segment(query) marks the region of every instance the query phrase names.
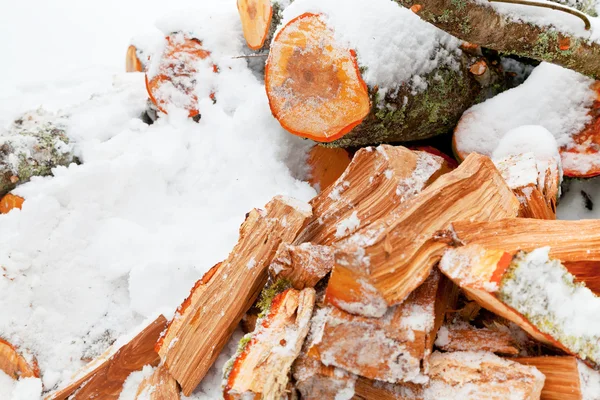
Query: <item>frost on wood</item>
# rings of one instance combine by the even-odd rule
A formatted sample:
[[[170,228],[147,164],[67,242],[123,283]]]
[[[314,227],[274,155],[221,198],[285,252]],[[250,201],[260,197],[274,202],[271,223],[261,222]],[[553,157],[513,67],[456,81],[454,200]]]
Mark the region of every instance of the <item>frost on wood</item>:
[[[365,400],[423,400],[423,386],[421,385],[407,382],[392,384],[385,382],[372,380],[362,377],[358,377],[355,384],[355,398]]]
[[[0,196],[4,195],[19,184],[27,182],[33,176],[41,176],[50,175],[53,167],[69,165],[74,159],[72,148],[66,133],[67,125],[67,116],[60,114],[54,114],[40,108],[36,110],[27,112],[14,121],[6,132],[0,132]]]
[[[330,272],[333,267],[334,260],[333,249],[328,246],[315,245],[310,243],[304,243],[300,245],[291,245],[283,242],[279,247],[275,256],[269,267],[270,274],[274,281],[278,279],[285,279],[289,281],[294,288],[300,290],[306,287],[313,287],[324,277]]]
[[[29,362],[24,355],[17,351],[17,349],[9,343],[0,338],[0,370],[11,378],[15,380],[22,378],[39,377],[39,372],[36,361],[31,357]]]
[[[326,366],[316,359],[306,354],[306,343],[303,350],[294,363],[292,371],[296,387],[300,393],[303,399],[310,400],[334,399],[343,400],[350,400],[355,393],[354,390],[357,377],[354,375],[342,369],[331,366]]]
[[[484,351],[507,355],[519,355],[519,350],[517,344],[511,333],[507,331],[497,329],[481,328],[477,328],[467,324],[451,325],[442,326],[438,331],[435,344],[437,348],[447,352],[458,351]]]
[[[325,365],[339,367],[358,375],[391,383],[406,382],[422,383],[426,379],[423,374],[422,366],[426,369],[427,359],[432,349],[437,329],[441,323],[444,315],[453,296],[445,290],[448,283],[444,278],[441,283],[439,271],[433,271],[430,277],[400,305],[392,307],[380,318],[371,318],[350,314],[334,307],[327,307],[319,310],[313,320],[311,334],[311,341],[308,354],[319,359]]]
[[[268,268],[280,243],[289,243],[295,238],[311,214],[311,209],[309,205],[293,199],[278,196],[269,202],[263,210],[251,210],[240,229],[239,240],[227,259],[210,271],[207,276],[196,284],[188,298],[179,308],[168,329],[160,346],[159,354],[172,375],[180,383],[183,393],[187,396],[191,393],[208,371],[247,310],[251,307],[268,278]]]
[[[119,348],[110,348],[102,355],[91,362],[78,372],[66,386],[48,394],[44,400],[65,400],[75,392],[74,399],[100,398],[110,400],[118,400],[124,382],[131,373],[140,370],[146,365],[157,365],[160,360],[154,349],[156,343],[166,326],[167,320],[161,315],[128,342]]]
[[[388,306],[399,304],[426,279],[435,263],[439,260],[447,244],[442,240],[432,240],[437,231],[447,228],[452,221],[464,219],[487,221],[513,217],[517,215],[520,204],[488,157],[472,154],[457,169],[442,176],[422,192],[405,203],[398,211],[387,215],[360,230],[336,245],[335,265],[327,289],[327,302],[347,311],[371,317],[381,317],[386,311]]]
[[[439,176],[449,169],[442,158],[426,152],[413,151],[401,146],[382,145],[375,147],[370,147],[359,149],[342,175],[330,186],[325,189],[310,202],[313,208],[313,217],[295,242],[311,242],[317,244],[328,245],[341,240],[378,219],[390,213],[403,203],[419,193]]]
[[[264,399],[281,399],[288,384],[288,379],[292,364],[299,354],[308,331],[315,300],[315,289],[307,288],[300,291],[293,289],[288,289],[274,297],[266,316],[258,322],[255,331],[242,339],[238,352],[225,368],[224,399],[242,399],[258,397]]]
[[[500,358],[492,353],[482,352],[464,352],[444,353],[434,352],[430,358],[430,381],[424,392],[424,400],[455,399],[477,400],[482,399],[505,399],[538,400],[544,383],[544,375],[534,367],[522,365],[512,361]]]
[[[600,325],[596,316],[600,311],[600,298],[582,284],[575,283],[573,276],[561,265],[560,261],[549,258],[549,248],[541,248],[528,252],[510,253],[495,249],[485,249],[478,245],[469,245],[456,249],[448,250],[440,262],[440,269],[457,284],[472,298],[489,310],[517,324],[537,340],[577,356],[586,362],[597,364],[600,360]]]
[[[493,160],[496,166],[510,188],[516,196],[520,203],[519,218],[556,219],[556,205],[558,198],[561,179],[559,160],[552,158],[546,161],[537,161],[534,153],[529,152]]]
[[[541,399],[580,400],[591,400],[587,396],[583,396],[582,385],[579,372],[578,361],[575,357],[567,356],[542,356],[540,357],[517,357],[510,360],[523,364],[532,366],[538,369],[545,377],[545,382],[541,394]]]
[[[150,376],[144,378],[138,387],[136,394],[136,400],[180,400],[180,391],[177,383],[164,365],[159,365],[154,370]]]

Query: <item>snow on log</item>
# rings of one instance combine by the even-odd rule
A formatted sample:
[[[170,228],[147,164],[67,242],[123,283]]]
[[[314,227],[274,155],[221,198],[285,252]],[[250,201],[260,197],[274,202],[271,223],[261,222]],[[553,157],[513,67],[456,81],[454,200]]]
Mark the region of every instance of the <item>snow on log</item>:
[[[436,232],[449,226],[452,221],[463,220],[488,221],[516,217],[520,204],[488,157],[472,154],[455,170],[442,176],[418,195],[407,201],[398,211],[385,216],[336,244],[335,264],[327,288],[326,296],[327,302],[349,312],[372,317],[380,317],[384,315],[388,307],[400,303],[428,277],[434,265],[440,258],[447,244],[444,240],[433,240]],[[452,237],[445,237],[446,241],[451,241]]]
[[[514,356],[520,354],[516,341],[509,331],[485,328],[477,328],[468,324],[459,324],[457,325],[446,325],[439,328],[435,344],[437,348],[447,352],[458,351],[481,351],[492,352],[497,354],[510,355]]]
[[[491,399],[509,399],[538,400],[544,383],[544,375],[533,366],[527,366],[498,357],[492,353],[480,352],[464,352],[444,353],[434,352],[430,358],[430,381],[424,392],[423,399],[464,399],[468,400]]]
[[[168,371],[164,365],[159,365],[154,370],[150,376],[144,378],[138,387],[135,399],[138,400],[180,400],[180,392],[178,384]]]
[[[427,371],[427,360],[432,350],[437,330],[442,323],[446,311],[453,306],[456,298],[448,288],[451,283],[444,279],[438,271],[434,269],[428,279],[418,288],[400,305],[389,308],[386,314],[379,318],[374,318],[352,315],[334,307],[326,307],[318,311],[312,322],[310,347],[307,355],[317,358],[325,365],[338,367],[358,375],[391,383],[404,382],[423,383],[426,379],[423,373]]]
[[[41,376],[35,359],[28,361],[23,354],[20,354],[15,347],[8,342],[0,338],[0,371],[2,371],[11,378],[16,380],[22,378],[37,377]]]
[[[556,205],[558,200],[561,178],[560,161],[552,158],[547,162],[537,162],[534,153],[529,152],[493,160],[496,166],[510,188],[516,196],[520,203],[519,218],[556,219]]]
[[[199,84],[197,80],[197,75],[199,71],[211,70],[217,73],[217,67],[210,60],[211,52],[203,48],[202,42],[197,38],[185,33],[177,32],[169,35],[165,38],[162,53],[155,54],[150,58],[145,75],[147,91],[152,102],[159,110],[166,114],[171,107],[187,110],[189,117],[199,118],[198,101]],[[213,92],[205,94],[214,100]]]
[[[40,108],[25,113],[17,119],[13,123],[5,133],[0,130],[0,196],[3,196],[19,184],[29,181],[32,176],[44,176],[52,174],[52,168],[59,166],[66,166],[74,161],[72,147],[66,134],[67,122],[67,116],[54,114]]]
[[[459,41],[419,20],[410,10],[401,8],[386,0],[378,0],[367,2],[352,0],[341,9],[336,1],[295,0],[284,12],[283,26],[276,34],[271,46],[265,69],[265,85],[272,113],[282,126],[292,134],[341,147],[355,146],[386,142],[418,140],[444,133],[454,127],[463,111],[475,102],[483,87],[468,69],[477,59],[462,52]]]
[[[533,124],[544,127],[556,140],[556,145],[559,149],[565,176],[580,177],[592,177],[600,174],[600,83],[572,71],[547,63],[543,63],[536,67],[523,84],[472,107],[464,113],[454,131],[453,144],[457,156],[463,160],[471,151],[490,156],[508,133],[522,127],[520,132],[516,133],[523,141],[521,149],[534,149],[548,146],[547,141],[539,132],[540,127],[528,127]]]
[[[296,241],[296,243],[310,242],[323,245],[328,245],[341,240],[396,209],[402,204],[419,193],[439,176],[449,169],[442,158],[426,152],[413,151],[401,146],[382,145],[375,147],[366,147],[357,151],[348,167],[335,183],[326,188],[310,202],[313,208],[313,217]]]
[[[300,353],[305,338],[308,332],[316,294],[314,289],[307,288],[300,291],[293,289],[288,289],[274,296],[264,318],[258,321],[256,330],[243,338],[237,353],[226,365],[225,370],[224,399],[228,400],[252,398],[271,399],[280,399],[284,394],[288,384],[291,366]]]
[[[5,214],[9,212],[13,209],[21,209],[24,202],[24,200],[22,197],[9,193],[5,195],[0,199],[0,214]]]
[[[300,290],[306,287],[313,287],[333,269],[334,259],[333,249],[328,246],[314,245],[310,243],[304,243],[300,245],[291,245],[283,242],[279,247],[275,256],[269,267],[269,271],[273,281],[280,279],[288,280],[294,288]]]
[[[567,24],[562,20],[556,18],[556,13],[549,10],[541,9],[540,13],[527,14],[516,9],[507,7],[503,4],[494,5],[474,0],[419,0],[418,2],[422,7],[418,14],[424,20],[460,39],[500,52],[553,63],[595,78],[600,78],[600,44],[597,38],[597,23],[592,26],[591,34],[583,29],[584,22],[571,16]],[[409,8],[414,4],[413,0],[394,0],[401,5]],[[590,35],[595,39],[589,40]],[[564,26],[570,24],[566,30]]]
[[[312,213],[308,204],[289,198],[277,196],[266,205],[265,210],[251,210],[241,227],[238,241],[227,259],[209,271],[195,286],[188,297],[178,310],[161,342],[157,344],[161,358],[174,378],[178,381],[185,395],[189,396],[208,371],[247,310],[251,307],[268,278],[268,268],[280,243],[289,243],[295,238]]]
[[[590,290],[582,284],[574,282],[574,278],[559,261],[549,257],[549,248],[545,247],[528,252],[513,253],[491,248],[485,248],[479,245],[468,245],[455,249],[450,249],[444,255],[439,265],[442,271],[466,292],[468,296],[490,311],[515,323],[540,342],[556,347],[593,365],[598,364],[600,360],[600,327],[597,316],[600,311],[600,299]]]
[[[309,183],[319,191],[324,190],[336,181],[343,173],[350,163],[352,158],[348,151],[342,148],[330,148],[318,145],[314,145],[309,152],[307,163],[310,169],[309,176]]]
[[[582,394],[578,362],[575,357],[567,356],[544,356],[540,357],[520,357],[510,359],[521,364],[532,366],[536,368],[545,375],[545,382],[542,390],[540,400],[547,400],[555,399],[566,400],[576,400],[587,399]]]
[[[577,281],[583,282],[595,293],[600,294],[600,276],[597,271],[600,266],[600,220],[564,221],[538,220],[526,218],[517,218],[486,222],[477,222],[463,221],[453,222],[450,231],[446,234],[454,236],[458,242],[464,244],[478,244],[487,248],[500,249],[508,252],[525,251],[531,251],[537,248],[549,246],[550,250],[549,255],[553,258],[559,259],[571,274],[575,275]]]
[[[130,373],[140,370],[146,365],[157,365],[160,360],[154,349],[156,343],[167,324],[167,320],[161,315],[127,343],[118,348],[112,346],[102,355],[88,364],[73,377],[72,381],[62,388],[48,394],[44,400],[64,400],[74,394],[73,400],[81,399],[100,398],[104,400],[118,399],[124,383]]]
[[[347,400],[351,399],[354,394],[354,390],[357,377],[353,374],[339,368],[324,365],[318,360],[306,354],[306,343],[302,352],[293,365],[292,371],[296,387],[300,393],[303,400],[315,400],[332,399]]]

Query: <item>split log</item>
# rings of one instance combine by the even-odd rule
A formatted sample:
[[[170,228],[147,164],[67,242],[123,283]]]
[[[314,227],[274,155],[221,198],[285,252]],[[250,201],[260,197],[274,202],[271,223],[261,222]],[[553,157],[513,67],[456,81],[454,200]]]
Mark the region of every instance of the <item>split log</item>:
[[[378,219],[389,214],[399,206],[419,193],[439,176],[449,170],[443,159],[426,152],[412,151],[400,146],[381,145],[375,148],[370,147],[363,148],[357,151],[348,167],[335,183],[325,189],[310,202],[313,208],[313,217],[307,226],[299,236],[295,243],[311,242],[322,245],[328,245],[341,240]]]
[[[485,328],[479,329],[467,324],[463,324],[456,326],[449,325],[440,327],[435,344],[438,348],[446,352],[461,351],[482,351],[514,356],[520,354],[516,342],[510,332]]]
[[[370,380],[363,377],[358,377],[355,386],[355,396],[353,400],[423,400],[423,387],[424,386],[412,383],[406,383],[392,384],[384,382]]]
[[[485,248],[479,245],[468,245],[455,249],[448,250],[440,262],[440,269],[467,293],[466,294],[487,309],[515,323],[540,342],[574,355],[591,364],[598,364],[600,360],[600,325],[593,323],[600,311],[600,299],[584,285],[573,282],[574,278],[562,265],[559,261],[549,258],[549,248],[540,248],[528,253],[524,252],[513,253],[491,248]]]
[[[472,153],[457,169],[442,176],[417,196],[408,201],[397,212],[392,213],[369,225],[336,245],[335,265],[327,287],[327,302],[351,313],[380,318],[391,305],[399,304],[426,279],[435,264],[440,258],[448,243],[431,239],[438,230],[449,226],[452,221],[465,219],[487,221],[517,216],[519,203],[489,158]]]
[[[118,349],[111,347],[101,356],[87,365],[73,377],[72,381],[62,388],[46,395],[45,400],[64,400],[74,394],[73,400],[82,399],[102,398],[104,400],[118,399],[125,381],[131,373],[140,370],[146,365],[157,366],[160,360],[154,349],[155,344],[168,323],[164,316],[161,315],[131,340]]]
[[[281,279],[288,280],[294,288],[300,290],[306,287],[313,287],[333,269],[334,259],[333,249],[328,246],[315,245],[308,243],[304,243],[300,245],[291,245],[284,243],[278,249],[275,257],[269,267],[270,274],[274,281]]]
[[[510,156],[494,161],[496,166],[512,191],[516,196],[520,203],[519,218],[556,219],[556,205],[558,200],[561,177],[558,160],[551,159],[547,162],[537,162],[534,153],[524,153]]]
[[[307,355],[305,349],[295,361],[292,369],[296,387],[300,393],[303,400],[315,400],[334,399],[349,400],[354,394],[354,389],[357,378],[355,375],[336,367],[328,366],[323,365],[320,361]]]
[[[512,358],[511,360],[522,364],[536,367],[546,378],[541,394],[540,400],[582,400],[582,394],[578,362],[575,357],[565,356],[548,356],[544,357],[522,357]]]
[[[66,133],[67,125],[67,116],[54,114],[40,108],[36,110],[27,112],[14,121],[5,134],[0,136],[0,196],[3,196],[19,184],[29,181],[32,176],[46,176],[52,174],[52,168],[59,166],[66,166],[75,161],[70,142]]]
[[[327,307],[319,310],[313,320],[311,331],[312,340],[308,350],[308,355],[319,359],[324,365],[335,366],[364,377],[392,383],[403,382],[422,383],[425,379],[424,374],[427,369],[427,360],[432,350],[437,330],[441,324],[448,308],[453,308],[456,297],[450,289],[455,286],[441,277],[438,271],[434,269],[428,279],[401,304],[390,308],[386,314],[380,318],[371,318],[353,315],[333,307]]]
[[[143,72],[145,69],[145,63],[143,63],[138,54],[136,46],[130,45],[127,50],[126,55],[126,72]]]
[[[270,43],[274,33],[282,18],[282,11],[292,0],[237,0],[237,6],[242,26],[244,37],[249,48],[260,53],[268,53]]]
[[[188,298],[179,308],[169,326],[163,340],[157,344],[161,358],[173,377],[178,381],[185,395],[189,396],[208,371],[247,310],[251,307],[268,278],[268,268],[280,243],[289,243],[295,238],[311,214],[310,205],[292,199],[279,196],[268,202],[265,210],[251,210],[241,228],[238,242],[226,260],[214,267],[195,285]]]
[[[352,157],[346,149],[338,148],[331,148],[315,145],[309,152],[307,163],[310,168],[310,174],[309,181],[319,192],[325,189],[335,182],[340,177],[351,162]]]
[[[174,107],[188,111],[188,116],[192,118],[199,118],[196,75],[200,68],[211,68],[214,72],[218,71],[217,67],[203,60],[209,58],[211,53],[203,48],[202,42],[197,38],[188,35],[178,31],[167,36],[162,54],[156,54],[151,57],[145,75],[146,86],[151,102],[162,112],[167,114],[170,107]],[[214,100],[214,93],[209,95]]]
[[[22,197],[16,195],[9,193],[5,195],[0,199],[0,214],[5,214],[9,212],[13,209],[21,209],[24,201]]]
[[[24,356],[17,351],[17,349],[8,342],[0,338],[0,370],[10,377],[16,380],[22,378],[34,377],[39,378],[40,372],[36,360],[34,359],[30,362],[26,360]]]
[[[404,43],[389,47],[395,49],[395,53],[385,54],[394,59],[376,60],[364,56],[358,43],[350,43],[350,48],[337,38],[347,30],[362,32],[371,40],[368,46],[362,49],[366,54],[371,47],[385,46],[379,41],[388,41],[389,37],[371,31],[367,23],[356,27],[357,23],[365,20],[355,16],[346,24],[344,18],[328,19],[322,15],[304,13],[289,21],[277,34],[272,42],[265,70],[265,84],[271,110],[274,116],[286,130],[293,134],[337,147],[360,146],[377,143],[419,140],[445,133],[454,127],[463,111],[473,104],[482,91],[482,86],[468,69],[477,59],[462,52],[458,46],[458,42],[421,22],[408,10],[393,7],[383,2],[375,4],[370,3],[369,11],[395,15],[397,20],[387,18],[386,23],[396,23],[396,43]],[[373,72],[382,63],[400,63],[409,70],[392,83]],[[414,43],[425,55],[418,55],[424,59],[435,60],[433,67],[412,66],[414,55],[405,53],[406,43],[414,41],[415,33],[423,34],[423,40]],[[357,15],[364,11],[355,8]]]
[[[444,353],[434,352],[430,359],[430,381],[424,392],[424,399],[464,399],[468,400],[495,399],[506,399],[511,398],[527,400],[538,400],[544,384],[544,375],[534,367],[522,365],[513,361],[501,358],[491,353],[479,352],[464,352]]]
[[[288,384],[288,379],[292,364],[299,354],[308,331],[316,294],[314,289],[307,288],[300,291],[293,289],[288,289],[274,297],[268,311],[263,319],[259,320],[258,325],[253,333],[244,337],[236,355],[231,359],[226,368],[225,377],[224,399],[230,400],[251,398],[270,399],[276,400],[281,399]]]
[[[138,400],[180,400],[180,392],[178,384],[168,371],[164,365],[158,365],[150,376],[143,379],[138,388],[135,399]]]
[[[531,251],[537,248],[549,246],[551,257],[561,260],[563,264],[577,280],[585,283],[593,292],[600,294],[600,275],[597,271],[600,267],[600,220],[560,221],[539,220],[518,218],[487,222],[479,222],[461,221],[452,223],[450,231],[445,234],[455,237],[458,242],[464,244],[478,244],[488,248],[499,249],[509,252],[514,252],[520,250]]]
[[[421,11],[417,13],[422,19],[453,35],[462,40],[504,53],[550,62],[573,70],[596,79],[600,79],[600,44],[594,41],[590,41],[586,37],[562,32],[553,26],[542,26],[531,20],[524,20],[513,18],[508,14],[504,14],[490,4],[473,0],[456,1],[452,0],[419,0],[418,4],[422,6]],[[413,0],[394,0],[399,4],[406,7],[410,7],[414,4]]]

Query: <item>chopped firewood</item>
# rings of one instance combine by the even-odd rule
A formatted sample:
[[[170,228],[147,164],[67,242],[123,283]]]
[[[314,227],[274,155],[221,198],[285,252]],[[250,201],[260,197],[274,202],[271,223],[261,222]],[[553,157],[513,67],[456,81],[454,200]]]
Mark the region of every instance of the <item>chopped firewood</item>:
[[[284,243],[279,246],[279,248],[269,268],[270,275],[274,280],[281,279],[285,279],[289,281],[294,288],[300,290],[306,287],[313,287],[324,277],[330,272],[333,267],[334,261],[333,249],[329,246],[314,245],[310,243],[304,243],[300,245],[291,245]]]
[[[428,82],[423,90],[414,90],[404,82],[380,82],[367,74],[371,68],[354,48],[355,43],[349,43],[339,40],[341,24],[336,24],[324,14],[318,14],[318,8],[312,7],[313,13],[304,13],[291,20],[279,30],[272,42],[265,70],[265,85],[272,113],[282,126],[292,134],[322,142],[328,142],[337,147],[361,146],[378,143],[420,140],[446,132],[453,127],[463,111],[473,104],[477,95],[481,93],[482,86],[469,71],[471,57],[456,49],[449,49],[445,38],[436,31],[431,31],[431,35],[437,43],[436,51],[447,52],[452,69],[443,61],[425,75],[407,65],[407,74],[419,75],[419,82]],[[412,18],[404,14],[409,10],[389,9],[396,14],[399,21]],[[398,24],[398,35],[408,35],[408,24]],[[353,26],[366,35],[370,35],[369,26]],[[420,23],[412,29],[429,30],[429,26]],[[435,107],[435,117],[431,119],[431,107]],[[357,60],[363,61],[360,69]],[[379,90],[390,85],[389,90]],[[361,21],[358,16],[352,20]]]
[[[259,317],[260,310],[255,304],[247,311],[240,322],[242,330],[245,334],[253,332],[256,327],[256,324]]]
[[[423,386],[418,384],[410,383],[404,383],[392,384],[384,382],[372,380],[362,377],[358,377],[355,386],[355,397],[352,399],[375,400],[423,400]]]
[[[536,249],[528,253],[522,251],[515,254],[503,250],[484,248],[479,245],[468,245],[459,248],[448,250],[440,262],[440,269],[466,292],[468,296],[489,310],[515,323],[540,342],[560,349],[574,355],[591,364],[598,364],[600,360],[600,325],[593,323],[600,312],[600,299],[583,284],[574,282],[574,278],[558,260],[549,258],[549,247]]]
[[[87,399],[96,398],[105,400],[118,399],[124,382],[131,373],[140,370],[146,365],[157,365],[160,360],[154,349],[155,344],[168,323],[164,316],[160,316],[144,329],[130,341],[117,349],[111,347],[102,355],[87,365],[73,377],[72,381],[63,388],[46,395],[45,400],[61,400],[66,399],[76,391],[74,399]]]
[[[21,209],[24,201],[22,197],[9,193],[0,199],[0,214],[5,214],[14,209]]]
[[[430,146],[417,146],[415,147],[410,147],[411,150],[418,151],[423,151],[443,158],[447,165],[448,171],[457,168],[459,164],[457,160],[451,156],[441,151],[434,147]]]
[[[267,203],[266,210],[251,210],[241,228],[238,242],[226,260],[211,270],[207,276],[196,284],[188,298],[179,308],[166,333],[162,342],[157,345],[161,358],[174,378],[179,382],[185,395],[189,396],[208,371],[247,310],[251,307],[268,278],[268,268],[280,243],[288,243],[293,240],[311,215],[311,209],[308,204],[292,199],[279,196]]]
[[[135,399],[138,400],[180,400],[180,391],[177,382],[170,374],[167,368],[162,365],[158,365],[150,376],[143,379],[138,388]]]
[[[283,396],[288,383],[288,378],[292,364],[299,354],[308,331],[316,294],[314,289],[307,288],[300,291],[293,289],[288,289],[274,297],[267,313],[264,318],[260,320],[254,332],[244,337],[237,353],[226,368],[224,398],[229,400],[246,398],[279,399]]]
[[[499,160],[493,160],[496,166],[519,201],[521,205],[519,212],[519,217],[543,219],[556,219],[556,205],[558,197],[561,178],[558,160],[551,159],[545,162],[537,161],[534,153],[530,152],[506,157]]]
[[[355,383],[357,378],[355,375],[336,367],[323,365],[320,361],[307,355],[304,350],[296,360],[293,365],[293,376],[296,382],[295,385],[300,393],[303,400],[345,399],[349,399],[353,396]]]
[[[582,395],[578,363],[576,357],[566,356],[547,356],[543,357],[522,357],[512,358],[511,360],[522,364],[536,367],[546,377],[540,400],[582,400]]]
[[[309,183],[319,191],[321,191],[333,184],[343,173],[350,163],[352,158],[346,149],[338,148],[331,148],[315,145],[309,152],[307,163],[310,168],[310,172]]]
[[[237,6],[241,21],[244,37],[249,48],[253,50],[258,50],[262,48],[269,33],[271,28],[271,22],[273,11],[271,4],[271,0],[237,0]]]
[[[126,57],[126,72],[144,72],[144,66],[141,60],[139,59],[136,46],[130,45],[127,50]]]
[[[492,353],[480,352],[464,352],[444,353],[434,352],[430,359],[430,381],[424,392],[424,399],[453,399],[476,400],[509,399],[538,400],[544,383],[544,375],[534,367],[527,366],[498,357]]]
[[[147,91],[152,102],[162,112],[167,113],[169,107],[176,107],[187,110],[189,117],[195,117],[199,115],[196,76],[198,69],[202,67],[202,61],[208,58],[211,53],[204,49],[201,40],[183,33],[179,32],[170,35],[165,38],[165,44],[163,53],[154,55],[151,59],[145,75]],[[213,65],[209,67],[216,71],[216,67]],[[215,97],[211,92],[210,97]],[[211,65],[205,62],[206,66]]]
[[[519,350],[513,337],[509,331],[499,330],[484,328],[479,329],[467,324],[461,324],[456,326],[450,325],[442,326],[438,331],[437,338],[435,344],[439,349],[450,352],[455,351],[484,351],[507,355],[519,355]]]
[[[357,151],[348,167],[335,183],[325,189],[310,202],[313,207],[313,217],[295,243],[311,242],[316,244],[329,245],[346,237],[363,227],[390,213],[400,205],[419,193],[439,176],[448,170],[443,159],[426,152],[413,151],[401,146],[381,145],[375,148],[371,147],[363,148]]]
[[[458,242],[465,244],[479,244],[485,247],[513,252],[519,250],[530,251],[540,247],[550,246],[550,256],[560,260],[570,273],[576,276],[576,280],[583,282],[595,293],[600,294],[600,276],[597,272],[600,265],[600,220],[560,221],[541,220],[525,218],[517,218],[486,222],[479,222],[461,221],[452,223],[451,230],[448,234],[454,236]]]
[[[41,376],[35,359],[30,363],[18,352],[16,348],[6,341],[0,339],[0,370],[10,377],[16,380],[20,378],[37,377]]]
[[[339,367],[358,375],[391,383],[408,381],[420,383],[424,380],[422,366],[426,368],[427,360],[432,349],[437,329],[441,323],[452,294],[446,290],[448,285],[454,286],[435,269],[426,281],[410,295],[402,304],[389,308],[387,313],[379,319],[353,315],[334,307],[327,307],[320,310],[315,315],[311,332],[312,341],[308,350],[309,355],[319,359],[325,365]]]
[[[375,317],[383,316],[389,306],[400,303],[426,279],[434,265],[440,258],[448,242],[431,239],[437,231],[448,226],[453,221],[462,219],[488,221],[516,216],[520,204],[488,157],[472,154],[457,169],[442,176],[417,196],[408,201],[396,212],[392,213],[369,225],[336,245],[335,265],[328,284],[326,296],[327,302],[352,313]],[[452,240],[452,236],[445,239]]]

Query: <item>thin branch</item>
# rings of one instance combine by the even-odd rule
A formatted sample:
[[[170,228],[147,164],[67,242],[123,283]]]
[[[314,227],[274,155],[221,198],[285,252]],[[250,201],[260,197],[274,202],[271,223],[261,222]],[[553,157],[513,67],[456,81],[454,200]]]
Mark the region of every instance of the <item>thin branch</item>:
[[[591,26],[587,15],[579,11],[563,5],[554,3],[551,4],[549,3],[525,0],[487,0],[490,2],[495,2],[515,4],[547,8],[568,13],[582,19],[585,25],[585,30],[589,30]]]
[[[244,55],[233,57],[232,57],[233,59],[246,58],[263,57],[268,57],[268,54],[252,54],[250,55]]]

